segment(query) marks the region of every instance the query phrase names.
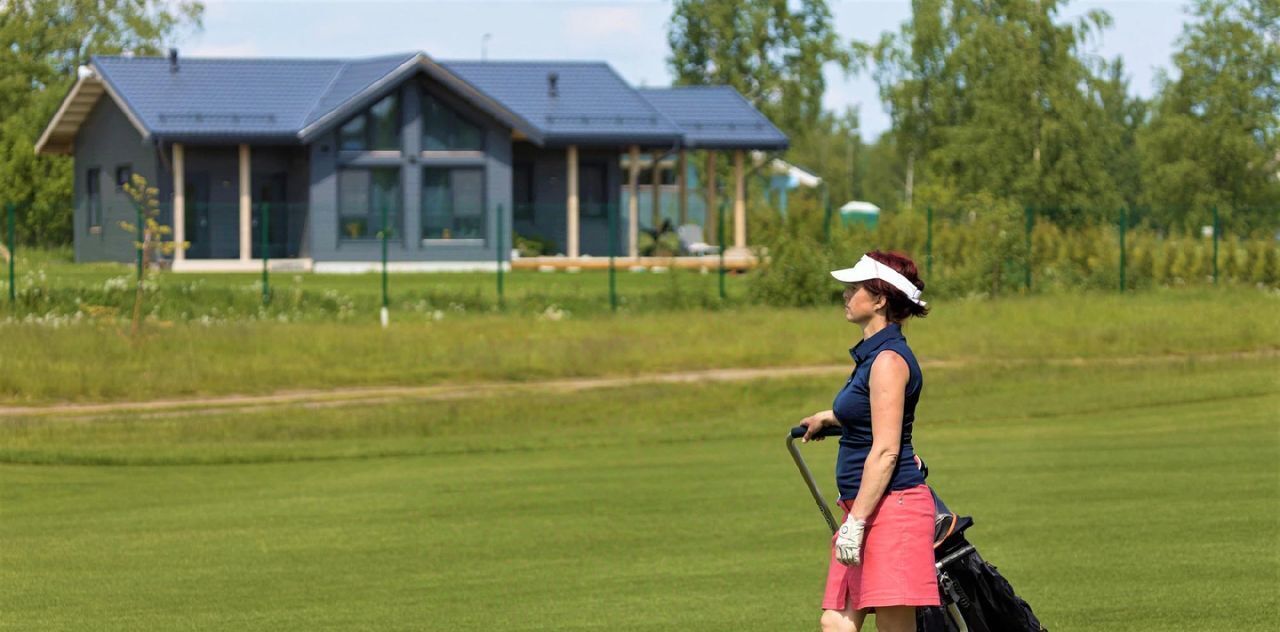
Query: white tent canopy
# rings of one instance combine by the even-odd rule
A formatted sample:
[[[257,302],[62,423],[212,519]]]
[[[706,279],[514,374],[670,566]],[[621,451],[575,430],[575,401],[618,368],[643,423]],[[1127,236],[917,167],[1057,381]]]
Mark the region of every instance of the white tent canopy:
[[[768,161],[766,173],[777,176],[783,175],[788,177],[787,188],[792,189],[799,187],[816,188],[822,184],[822,178],[814,173],[778,158]],[[751,155],[754,164],[759,167],[765,163],[766,157],[765,152],[753,151]]]

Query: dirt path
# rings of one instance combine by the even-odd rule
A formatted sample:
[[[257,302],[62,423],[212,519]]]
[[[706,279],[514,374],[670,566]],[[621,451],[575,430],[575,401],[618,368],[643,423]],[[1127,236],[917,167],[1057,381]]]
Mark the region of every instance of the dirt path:
[[[556,379],[524,382],[490,382],[456,385],[364,387],[349,387],[320,390],[283,391],[262,395],[233,395],[209,397],[97,403],[73,403],[32,406],[0,406],[0,421],[33,417],[52,417],[86,420],[127,415],[134,418],[164,416],[180,411],[185,415],[216,414],[230,412],[250,412],[288,405],[311,408],[380,404],[399,401],[470,399],[501,392],[524,391],[568,393],[587,390],[649,384],[715,383],[813,376],[837,377],[851,370],[848,364],[717,369],[623,376]],[[1280,348],[1256,351],[1197,355],[1166,355],[1105,358],[1059,358],[1039,360],[982,361],[1004,367],[1034,365],[1063,366],[1115,366],[1161,364],[1191,360],[1200,361],[1280,357]],[[976,359],[922,361],[923,369],[949,369],[976,365]]]

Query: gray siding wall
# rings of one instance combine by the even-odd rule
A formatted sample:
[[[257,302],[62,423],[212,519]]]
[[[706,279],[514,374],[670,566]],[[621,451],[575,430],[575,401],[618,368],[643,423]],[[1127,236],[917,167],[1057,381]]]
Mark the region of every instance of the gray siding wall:
[[[129,197],[116,186],[116,169],[129,164],[133,173],[142,174],[151,184],[156,182],[158,160],[154,144],[143,141],[143,137],[109,96],[103,94],[77,133],[74,151],[73,239],[75,260],[79,262],[102,261],[135,261],[134,235],[119,226],[120,221],[135,222],[135,211]],[[99,186],[102,208],[102,221],[98,228],[90,230],[86,180],[88,169],[99,168]]]
[[[310,255],[317,262],[368,262],[381,260],[381,245],[376,239],[340,239],[338,221],[338,171],[343,165],[399,167],[402,207],[395,235],[388,244],[388,259],[392,261],[459,262],[488,262],[496,260],[497,208],[503,211],[503,260],[509,259],[511,220],[511,145],[509,129],[476,112],[454,96],[420,76],[410,79],[394,89],[400,92],[402,125],[402,152],[339,152],[336,128],[310,144],[310,220],[308,224]],[[422,169],[427,166],[479,166],[484,168],[486,199],[485,239],[480,243],[461,241],[454,243],[439,240],[426,242],[421,238],[421,195]],[[419,93],[420,84],[481,128],[484,133],[484,151],[482,156],[450,155],[446,152],[421,153],[422,126]]]
[[[527,143],[520,143],[515,146],[513,160],[520,163],[531,163],[533,168],[533,194],[535,209],[533,220],[516,219],[515,232],[525,236],[536,236],[550,239],[557,245],[559,252],[564,253],[567,247],[567,207],[568,149],[562,147],[540,148]],[[605,171],[605,199],[617,214],[617,254],[625,255],[627,251],[627,209],[620,207],[620,190],[623,185],[619,150],[612,148],[580,148],[578,152],[579,165],[596,164],[603,166]],[[608,231],[609,223],[608,215],[592,216],[580,210],[579,221],[579,253],[606,257],[609,253]]]

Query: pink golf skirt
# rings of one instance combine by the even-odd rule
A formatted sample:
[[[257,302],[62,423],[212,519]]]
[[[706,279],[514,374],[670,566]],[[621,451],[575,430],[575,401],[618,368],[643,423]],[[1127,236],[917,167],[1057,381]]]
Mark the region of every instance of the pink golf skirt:
[[[888,491],[868,518],[860,566],[845,566],[836,559],[833,545],[822,609],[843,610],[851,604],[854,610],[893,606],[941,606],[936,574],[933,546],[935,506],[929,488],[923,484],[906,490]],[[853,500],[841,500],[840,504],[846,518]]]

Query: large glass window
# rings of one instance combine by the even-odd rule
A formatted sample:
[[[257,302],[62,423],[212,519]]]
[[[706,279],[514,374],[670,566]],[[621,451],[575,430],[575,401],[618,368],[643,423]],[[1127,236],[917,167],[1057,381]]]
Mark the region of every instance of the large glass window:
[[[339,238],[344,239],[360,239],[377,238],[382,226],[382,211],[387,210],[387,222],[391,229],[390,238],[397,237],[396,226],[400,226],[400,169],[396,167],[384,168],[345,168],[338,171],[339,203]]]
[[[422,96],[423,132],[422,145],[424,151],[479,151],[483,149],[483,135],[479,127],[463,118],[435,97],[424,92]]]
[[[366,116],[362,113],[351,120],[341,127],[339,133],[339,148],[342,150],[365,150],[367,146],[366,139]]]
[[[482,168],[426,168],[423,173],[421,218],[423,239],[483,239],[485,219],[484,206],[484,173]]]
[[[397,95],[393,94],[381,100],[369,110],[370,145],[373,150],[399,150],[401,146],[400,141],[400,110]]]
[[[86,171],[85,187],[86,199],[87,223],[89,228],[100,228],[102,223],[102,201],[100,185],[100,168],[93,168]]]
[[[401,149],[401,130],[399,100],[397,94],[393,93],[376,103],[368,110],[356,116],[339,128],[339,149],[350,151],[385,150],[397,151]]]
[[[606,185],[607,175],[606,167],[602,164],[596,163],[582,163],[579,168],[579,188],[580,210],[583,217],[606,217],[608,213],[608,190]]]
[[[534,190],[534,165],[530,162],[516,162],[512,168],[513,188],[513,219],[530,220],[535,219]]]

